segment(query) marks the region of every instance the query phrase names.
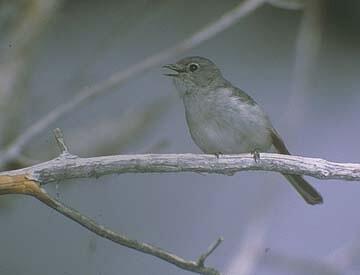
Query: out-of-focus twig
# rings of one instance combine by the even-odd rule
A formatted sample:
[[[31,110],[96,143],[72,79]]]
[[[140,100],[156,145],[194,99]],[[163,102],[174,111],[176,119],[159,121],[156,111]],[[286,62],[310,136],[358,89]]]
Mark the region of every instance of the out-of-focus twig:
[[[40,133],[61,117],[65,115],[89,99],[100,94],[149,69],[154,66],[160,65],[169,58],[195,47],[233,25],[239,20],[263,4],[265,0],[245,0],[230,11],[222,15],[219,19],[196,32],[192,35],[174,46],[148,57],[142,61],[131,66],[126,70],[115,73],[105,80],[90,87],[86,87],[80,91],[77,95],[68,102],[58,106],[27,129],[6,149],[0,152],[0,167],[2,167],[8,162],[14,160],[18,156],[25,146],[32,138]]]
[[[173,97],[160,97],[147,104],[132,105],[117,116],[106,118],[96,119],[96,117],[91,118],[91,123],[87,126],[81,126],[73,128],[71,132],[67,134],[67,139],[73,147],[77,154],[84,156],[93,156],[117,154],[123,153],[127,149],[132,146],[134,152],[157,153],[168,146],[169,142],[163,139],[159,140],[154,144],[148,145],[144,148],[139,146],[149,132],[154,132],[158,124],[171,107],[173,103]],[[34,165],[52,157],[56,152],[51,143],[48,143],[37,146],[33,146],[26,156],[21,153],[12,164],[13,169]],[[34,155],[34,158],[28,158],[29,154]]]
[[[291,93],[286,110],[287,115],[285,117],[290,118],[293,125],[301,122],[303,118],[306,96],[311,88],[311,83],[314,74],[321,42],[323,23],[323,18],[324,6],[326,1],[322,0],[305,0],[305,6],[303,15],[301,21],[297,38],[295,56],[295,58]]]
[[[8,47],[5,52],[0,53],[2,58],[9,58],[9,56],[16,55],[25,50],[36,36],[42,31],[61,4],[63,0],[27,0],[25,1],[6,1],[1,4],[4,5],[19,5],[22,9],[16,12],[16,16],[12,21],[11,29],[9,35],[4,38],[8,40]]]
[[[276,7],[282,8],[283,9],[294,10],[298,10],[303,8],[304,6],[304,2],[307,0],[267,0],[268,3]]]
[[[61,0],[32,0],[24,1],[21,0],[17,1],[3,1],[0,5],[0,9],[9,10],[9,12],[1,14],[3,16],[2,21],[6,27],[1,28],[2,33],[1,37],[0,64],[0,110],[1,114],[0,119],[0,145],[4,145],[9,139],[13,139],[17,130],[15,120],[19,120],[20,116],[23,115],[22,106],[25,98],[24,91],[21,86],[22,80],[30,75],[31,71],[26,73],[31,45],[40,32],[46,27],[48,22],[60,6]]]
[[[242,235],[240,246],[228,265],[225,274],[234,275],[251,275],[256,273],[255,271],[257,268],[262,257],[262,253],[268,249],[265,245],[265,240],[267,232],[269,228],[269,217],[271,217],[270,213],[274,205],[279,201],[280,193],[270,186],[261,187],[260,199],[261,203],[258,201],[254,202],[255,204],[250,213],[251,219],[246,223],[244,231]]]
[[[92,155],[117,154],[121,152],[129,145],[131,145],[143,138],[148,131],[153,127],[156,127],[156,123],[169,109],[172,105],[171,99],[168,97],[163,97],[154,100],[154,102],[148,104],[137,106],[131,106],[132,108],[124,111],[124,113],[117,117],[103,121],[94,121],[94,127],[84,130],[84,128],[80,128],[69,134],[72,137],[68,139],[79,154]],[[86,139],[86,143],[84,143],[84,139]]]
[[[243,237],[243,241],[239,250],[238,254],[234,256],[234,258],[227,269],[225,274],[248,275],[253,274],[254,269],[256,266],[260,255],[263,251],[262,249],[267,229],[266,218],[263,214],[261,217],[255,217],[247,226],[246,231]]]
[[[95,67],[105,53],[109,52],[109,50],[117,46],[116,40],[120,38],[122,42],[125,37],[135,29],[138,25],[144,24],[158,12],[161,11],[161,6],[167,2],[166,0],[159,1],[147,1],[136,3],[138,2],[129,2],[128,7],[126,7],[120,11],[128,16],[118,16],[111,23],[111,29],[106,32],[97,40],[91,56],[82,65],[71,77],[67,82],[66,89],[71,90],[72,86],[77,86],[81,83],[85,83],[91,79],[90,69]],[[123,6],[127,2],[122,2]]]

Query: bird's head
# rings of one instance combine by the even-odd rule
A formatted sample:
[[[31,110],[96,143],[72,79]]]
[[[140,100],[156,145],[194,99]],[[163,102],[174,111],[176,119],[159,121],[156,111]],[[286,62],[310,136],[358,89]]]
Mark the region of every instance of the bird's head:
[[[173,78],[175,86],[181,91],[179,92],[187,93],[196,90],[209,87],[223,80],[221,72],[215,64],[210,60],[206,58],[197,56],[187,57],[180,60],[173,64],[164,65],[163,67],[172,70],[173,72],[164,74]]]

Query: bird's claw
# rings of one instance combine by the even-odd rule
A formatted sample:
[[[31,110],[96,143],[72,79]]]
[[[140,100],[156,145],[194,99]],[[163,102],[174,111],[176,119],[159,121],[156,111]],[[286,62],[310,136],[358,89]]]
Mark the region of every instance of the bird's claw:
[[[217,152],[213,154],[215,155],[218,160],[219,158],[222,154],[222,152]]]
[[[260,160],[260,154],[256,149],[251,152],[251,153],[253,156],[255,162],[258,163]]]

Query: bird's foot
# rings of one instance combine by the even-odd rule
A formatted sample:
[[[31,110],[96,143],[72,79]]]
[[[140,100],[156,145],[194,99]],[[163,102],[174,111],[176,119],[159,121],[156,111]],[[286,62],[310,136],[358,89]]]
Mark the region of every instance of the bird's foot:
[[[213,154],[217,157],[216,158],[220,159],[219,158],[220,156],[224,154],[221,152],[217,152]]]
[[[258,150],[256,149],[252,151],[251,152],[251,153],[253,156],[255,162],[258,163],[260,160],[260,154]]]
[[[232,176],[236,173],[231,171],[226,171],[225,170],[224,175],[231,176]],[[224,154],[221,152],[217,152],[215,153],[214,154],[217,159],[218,159]]]

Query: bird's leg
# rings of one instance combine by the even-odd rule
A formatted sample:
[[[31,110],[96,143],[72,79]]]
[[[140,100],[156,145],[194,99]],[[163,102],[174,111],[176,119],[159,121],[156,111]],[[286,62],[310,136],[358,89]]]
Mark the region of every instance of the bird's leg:
[[[221,152],[217,152],[213,154],[215,155],[218,160],[222,154],[223,156],[223,153]],[[224,173],[224,174],[228,176],[232,176],[236,173],[234,172],[230,172],[228,171]]]
[[[258,150],[257,149],[253,149],[255,150],[251,151],[251,153],[253,156],[255,162],[258,163],[260,160],[260,154]]]

